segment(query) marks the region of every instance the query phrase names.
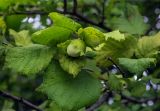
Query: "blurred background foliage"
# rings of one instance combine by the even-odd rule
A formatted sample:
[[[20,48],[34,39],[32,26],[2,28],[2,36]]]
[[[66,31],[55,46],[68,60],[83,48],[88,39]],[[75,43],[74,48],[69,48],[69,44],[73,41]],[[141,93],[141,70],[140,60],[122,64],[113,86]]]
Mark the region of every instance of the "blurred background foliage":
[[[152,35],[160,30],[160,0],[77,0],[77,4],[78,3],[76,12],[86,18],[92,21],[98,25],[88,23],[87,21],[80,17],[76,16],[72,12],[74,7],[73,0],[67,0],[67,11],[66,15],[76,20],[81,23],[84,27],[89,25],[91,26],[95,26],[105,32],[118,29],[122,32],[127,32],[131,34],[145,35],[147,34]],[[0,44],[2,44],[2,39],[4,43],[8,41],[12,41],[13,39],[9,34],[9,28],[19,32],[21,30],[28,30],[31,34],[36,31],[42,29],[46,28],[52,24],[51,20],[48,17],[48,13],[55,11],[59,12],[63,12],[64,8],[64,0],[0,0]],[[7,71],[2,69],[2,64],[0,64],[0,89],[10,92],[15,95],[26,99],[39,106],[46,111],[53,111],[53,106],[55,111],[62,111],[55,103],[50,103],[50,101],[46,101],[46,96],[40,93],[35,91],[36,87],[41,83],[42,79],[41,77],[26,77],[18,74],[14,72]],[[130,103],[123,101],[124,105],[120,103],[120,95],[114,95],[114,98],[109,98],[104,105],[100,107],[97,111],[119,111],[123,109],[123,111],[159,111],[160,104],[156,104],[152,103],[152,101],[145,104],[138,104],[134,105]],[[30,111],[32,110],[16,102],[11,101],[4,98],[0,97],[0,111]],[[132,95],[138,97],[142,94],[148,97],[155,95],[155,93],[152,89],[150,95],[146,92],[146,87],[141,85],[137,87],[138,83],[137,85],[131,85]],[[112,77],[113,81],[118,80],[117,77]],[[3,55],[3,49],[0,50],[0,55]],[[158,83],[160,81],[155,79],[154,83]],[[0,58],[1,63],[5,59]],[[130,92],[124,91],[125,95]],[[156,73],[155,76],[159,71],[159,69]],[[124,80],[120,80],[121,82]],[[124,106],[127,105],[128,107]],[[114,72],[114,70],[111,71]]]

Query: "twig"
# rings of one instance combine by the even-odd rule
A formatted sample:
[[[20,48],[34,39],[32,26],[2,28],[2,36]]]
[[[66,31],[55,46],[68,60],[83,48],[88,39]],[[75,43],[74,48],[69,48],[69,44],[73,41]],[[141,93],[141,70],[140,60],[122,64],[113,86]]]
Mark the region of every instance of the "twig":
[[[111,63],[112,61],[113,66],[114,64],[118,70],[119,70],[123,77],[125,77],[126,74],[122,71],[120,67],[113,61],[111,57],[108,57],[107,61],[108,59]]]
[[[37,108],[39,107],[26,100],[24,100],[24,99],[10,94],[6,92],[0,90],[0,96],[11,99],[25,105],[28,107],[37,111],[43,111],[39,108]]]
[[[88,108],[87,107],[86,111],[93,111],[99,107],[104,103],[105,103],[110,96],[110,92],[108,91],[106,91],[98,100],[97,102],[92,105]]]

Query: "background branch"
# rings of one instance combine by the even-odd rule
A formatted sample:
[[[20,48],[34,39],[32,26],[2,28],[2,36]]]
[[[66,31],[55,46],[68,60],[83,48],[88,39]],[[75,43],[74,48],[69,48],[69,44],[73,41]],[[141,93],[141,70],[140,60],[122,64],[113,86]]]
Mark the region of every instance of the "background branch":
[[[76,13],[66,11],[66,12],[58,10],[55,11],[62,14],[67,14],[75,17],[79,20],[92,25],[99,27],[105,30],[106,31],[110,31],[112,30],[104,25],[105,24],[97,23],[80,14],[76,12]],[[15,15],[15,14],[19,15],[23,14],[28,15],[33,15],[38,14],[43,15],[47,15],[51,12],[45,12],[36,10],[34,11],[17,11],[7,14],[8,15]],[[0,16],[3,16],[5,14],[1,13],[0,12]]]
[[[28,107],[37,111],[43,111],[39,108],[37,108],[39,107],[26,100],[22,98],[12,95],[11,94],[0,90],[0,96],[1,96],[5,98],[12,99],[14,101],[16,101],[27,106]]]
[[[102,16],[100,24],[104,24],[105,18],[105,6],[106,0],[103,0],[102,5]]]
[[[67,11],[67,0],[64,0],[64,15]]]
[[[124,73],[119,66],[113,61],[111,57],[108,57],[107,60],[109,60],[112,64],[116,66],[116,67],[122,75],[124,78],[126,74],[125,75],[125,71]]]
[[[93,111],[99,107],[106,102],[107,102],[107,101],[111,96],[112,98],[115,93],[112,92],[108,90],[107,89],[105,93],[104,91],[104,93],[94,104],[87,108],[86,107],[86,111]],[[126,96],[122,94],[120,94],[120,95],[122,99],[120,100],[127,100],[127,103],[131,103],[138,104],[147,103],[149,101],[154,101],[152,102],[160,101],[160,97],[146,98],[136,98],[128,96]]]
[[[105,103],[110,96],[110,92],[107,91],[105,92],[104,93],[98,100],[98,101],[86,109],[86,111],[93,111],[99,107],[104,103]]]
[[[73,0],[73,13],[76,13],[77,11],[77,0]]]
[[[147,99],[141,98],[143,99],[139,99],[132,97],[126,96],[122,94],[121,95],[122,99],[126,99],[127,101],[128,102],[137,104],[148,103],[146,102],[151,101],[155,102],[160,100],[160,97],[146,98]]]
[[[67,11],[67,0],[62,1],[64,2],[63,11],[59,10],[55,10],[55,11],[60,13],[63,14],[67,14],[75,17],[79,20],[92,25],[99,27],[105,30],[106,31],[111,31],[111,29],[106,26],[105,26],[104,22],[105,18],[105,11],[104,13],[105,9],[105,2],[106,0],[103,1],[102,14],[102,18],[100,23],[98,23],[94,21],[89,19],[81,14],[77,13],[77,4],[78,6],[77,0],[73,0],[73,8],[72,12]],[[5,13],[5,15],[12,15],[17,14],[21,15],[19,14],[32,15],[38,14],[43,15],[47,15],[51,12],[40,11],[42,10],[25,11],[18,11],[12,10],[14,11],[7,14]],[[0,16],[3,16],[4,14],[4,13],[0,13]]]

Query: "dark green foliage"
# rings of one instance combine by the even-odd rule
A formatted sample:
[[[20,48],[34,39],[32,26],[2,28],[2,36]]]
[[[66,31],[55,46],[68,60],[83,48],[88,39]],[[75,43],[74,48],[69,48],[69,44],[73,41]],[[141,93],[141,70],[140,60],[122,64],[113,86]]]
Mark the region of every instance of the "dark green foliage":
[[[160,108],[159,102],[160,88],[160,75],[159,77],[160,69],[160,33],[157,24],[159,20],[157,17],[160,13],[158,4],[160,4],[159,0],[147,1],[149,0],[141,0],[137,1],[123,0],[118,1],[114,0],[77,0],[78,5],[72,5],[74,0],[67,0],[67,9],[63,13],[64,3],[62,0],[39,0],[38,2],[35,0],[0,0],[0,85],[0,91],[3,90],[10,92],[17,96],[25,98],[33,103],[43,110],[46,111],[85,111],[85,109],[92,106],[106,91],[109,95],[95,111],[118,111],[122,110],[127,111],[158,111]],[[5,111],[28,111],[33,110],[14,101],[12,101],[0,96],[0,110]],[[154,4],[156,8],[154,12]]]

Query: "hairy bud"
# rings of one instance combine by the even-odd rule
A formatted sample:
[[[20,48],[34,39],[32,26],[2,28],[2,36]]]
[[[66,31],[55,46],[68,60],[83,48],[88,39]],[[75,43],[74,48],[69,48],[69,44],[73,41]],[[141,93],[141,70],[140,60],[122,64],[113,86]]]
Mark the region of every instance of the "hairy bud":
[[[80,29],[79,29],[78,33],[81,39],[82,38],[83,39],[87,46],[92,47],[92,48],[97,46],[103,42],[104,42],[105,38],[104,34],[102,32],[95,28],[91,27],[86,27],[88,28]]]
[[[67,50],[67,54],[72,57],[78,57],[84,55],[86,48],[85,44],[82,40],[78,39],[74,40],[73,39],[69,45],[68,44]]]

